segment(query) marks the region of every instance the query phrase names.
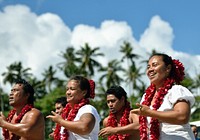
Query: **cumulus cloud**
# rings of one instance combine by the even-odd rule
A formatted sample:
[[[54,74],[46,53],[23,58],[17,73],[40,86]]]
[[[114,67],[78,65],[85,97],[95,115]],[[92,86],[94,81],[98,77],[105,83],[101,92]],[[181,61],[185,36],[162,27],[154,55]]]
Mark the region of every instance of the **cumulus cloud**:
[[[22,5],[17,5],[13,6],[7,6],[0,13],[0,54],[1,58],[0,60],[1,66],[0,73],[5,72],[7,66],[16,61],[21,61],[25,68],[30,67],[34,75],[40,76],[41,72],[50,65],[54,65],[61,61],[62,58],[58,55],[61,51],[65,51],[66,48],[71,45],[78,48],[87,43],[92,47],[101,47],[101,51],[107,55],[103,58],[98,58],[103,65],[109,60],[119,58],[119,53],[120,47],[124,41],[129,41],[134,48],[134,53],[141,55],[143,60],[148,58],[147,53],[151,53],[152,49],[159,51],[168,53],[174,57],[180,59],[187,67],[190,73],[190,74],[195,72],[190,69],[191,66],[197,67],[197,62],[200,63],[200,56],[192,56],[189,54],[173,50],[172,46],[174,37],[173,29],[168,22],[163,20],[157,15],[152,18],[148,27],[141,36],[139,40],[136,40],[133,34],[131,27],[124,21],[104,20],[101,24],[99,28],[87,25],[79,24],[72,30],[67,26],[59,16],[52,13],[46,13],[38,15],[30,11],[29,7]]]
[[[92,47],[101,47],[101,51],[110,59],[114,59],[120,56],[119,55],[120,46],[123,42],[125,40],[130,42],[134,42],[131,40],[133,40],[132,31],[130,27],[127,23],[122,21],[118,22],[111,20],[105,20],[105,22],[104,20],[99,28],[98,28],[86,25],[82,25],[82,24],[76,26],[73,31],[72,33],[72,37],[71,44],[76,47],[79,48],[79,47],[84,45],[85,42],[90,43],[88,44]],[[103,62],[101,57],[101,61],[104,65],[105,63],[107,59],[106,58]]]
[[[103,21],[100,27],[101,28],[97,28],[85,25],[77,25],[74,29],[72,37],[72,44],[76,45],[74,46],[79,46],[86,42],[90,42],[91,46],[105,46],[111,48],[112,48],[118,45],[123,40],[130,40],[132,37],[132,33],[131,29],[127,24],[126,22],[118,22],[111,20],[106,20],[108,21]]]
[[[173,31],[172,27],[170,26],[168,22],[164,21],[157,15],[153,17],[152,18],[150,22],[149,26],[141,36],[140,43],[141,47],[146,48],[150,53],[152,49],[158,50],[162,50],[163,52],[168,51],[169,51],[173,48],[171,48],[172,44],[174,38]]]
[[[167,21],[162,20],[160,16],[157,15],[153,17],[152,18],[149,25],[149,26],[144,32],[141,36],[140,40],[138,42],[139,46],[146,50],[150,53],[153,49],[157,51],[162,53],[166,53],[171,56],[175,59],[179,59],[184,65],[186,70],[190,75],[190,76],[195,77],[197,73],[197,69],[199,66],[200,59],[199,58],[200,56],[198,55],[192,55],[182,52],[174,50],[172,47],[175,36],[173,33],[173,29]]]
[[[1,49],[0,47],[1,59],[1,65],[2,67],[1,72],[6,70],[4,68],[15,61],[22,61],[25,67],[30,67],[36,75],[46,66],[50,65],[53,62],[49,60],[53,60],[58,63],[58,53],[60,53],[60,50],[64,50],[69,43],[71,35],[71,31],[70,30],[57,15],[48,13],[43,14],[38,16],[34,13],[32,13],[28,7],[20,5],[14,6],[8,6],[4,8],[3,12],[0,13],[0,21],[1,19],[0,26],[1,29],[0,34],[0,41]]]

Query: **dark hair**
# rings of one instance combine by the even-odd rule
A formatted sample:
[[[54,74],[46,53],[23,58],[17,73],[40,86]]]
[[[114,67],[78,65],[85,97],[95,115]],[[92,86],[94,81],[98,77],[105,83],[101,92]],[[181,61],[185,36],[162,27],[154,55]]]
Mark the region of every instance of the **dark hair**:
[[[60,104],[64,107],[66,106],[67,102],[66,97],[60,97],[56,99],[55,103],[59,103]]]
[[[191,124],[190,123],[190,127],[196,127],[197,129],[197,125]]]
[[[30,94],[28,99],[28,103],[30,104],[34,104],[34,89],[33,88],[26,80],[22,79],[19,79],[15,81],[15,84],[22,84],[23,85],[23,89],[25,94],[29,93]]]
[[[106,92],[106,95],[113,94],[114,95],[119,99],[120,99],[124,96],[125,97],[125,101],[127,101],[127,94],[124,89],[120,86],[114,85],[115,86],[111,86]]]
[[[75,80],[79,82],[80,89],[83,90],[87,90],[87,92],[85,96],[85,98],[89,98],[90,96],[90,84],[87,78],[86,78],[82,76],[77,75],[72,77],[71,76],[70,81],[73,80]]]

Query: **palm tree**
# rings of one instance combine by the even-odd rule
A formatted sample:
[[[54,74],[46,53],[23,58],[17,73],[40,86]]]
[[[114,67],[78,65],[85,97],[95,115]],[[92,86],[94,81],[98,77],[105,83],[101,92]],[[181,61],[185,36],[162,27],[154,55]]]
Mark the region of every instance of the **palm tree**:
[[[124,55],[121,60],[122,61],[124,61],[125,58],[127,62],[127,67],[129,68],[125,71],[125,75],[126,77],[125,82],[127,82],[129,86],[129,93],[131,93],[131,89],[135,89],[138,88],[137,81],[142,81],[139,79],[143,74],[144,73],[140,73],[140,68],[136,68],[135,62],[134,59],[138,59],[140,56],[136,54],[133,53],[133,48],[129,42],[124,42],[124,43],[121,47],[120,53],[121,51]],[[132,87],[131,85],[132,82]]]
[[[140,70],[142,68],[137,68],[132,65],[132,67],[131,65],[125,73],[125,77],[126,76],[125,82],[130,83],[132,83],[132,88],[137,90],[139,86],[138,85],[138,84],[142,84],[141,76],[145,74],[143,73],[141,73]]]
[[[82,59],[81,69],[82,69],[84,73],[85,71],[85,75],[83,76],[89,76],[90,77],[94,75],[94,69],[95,67],[100,68],[101,68],[101,64],[97,61],[94,59],[97,58],[99,56],[104,56],[104,54],[102,53],[96,52],[101,48],[97,47],[93,49],[91,49],[91,48],[88,44],[87,42],[84,47],[81,47],[81,49],[77,51],[77,55],[78,54],[80,59]],[[88,72],[88,75],[87,74]]]
[[[3,72],[2,75],[4,77],[3,82],[5,85],[7,82],[10,83],[11,85],[18,79],[30,79],[32,75],[32,74],[28,72],[32,69],[30,68],[26,68],[24,69],[21,62],[15,62],[13,63],[9,66],[7,68],[7,72]]]
[[[62,56],[65,60],[64,62],[58,63],[58,68],[63,71],[64,71],[65,76],[68,78],[72,76],[73,75],[77,74],[81,74],[81,71],[79,67],[78,66],[79,62],[80,64],[81,59],[76,57],[76,53],[74,48],[72,47],[68,47],[65,52],[61,52],[61,58]]]
[[[46,85],[45,85],[44,81],[41,81],[36,78],[37,77],[33,77],[33,78],[29,80],[29,82],[33,87],[35,90],[35,95],[34,96],[37,100],[43,98],[47,93],[47,92],[45,88]]]
[[[121,60],[124,61],[124,59],[127,59],[127,64],[128,68],[130,65],[129,61],[132,63],[130,64],[135,66],[135,62],[134,59],[138,59],[139,57],[139,55],[132,53],[133,49],[133,48],[129,42],[124,42],[124,45],[121,46],[121,48],[120,52],[124,53],[124,55]]]
[[[51,87],[53,83],[59,80],[56,76],[55,78],[56,70],[53,69],[53,66],[49,66],[49,68],[48,69],[44,71],[45,72],[41,74],[44,76],[43,80],[45,84],[46,86],[47,84],[47,91],[50,92],[51,92],[51,88],[53,87]]]
[[[119,61],[115,59],[116,60],[113,60],[109,62],[107,67],[102,67],[100,70],[100,72],[104,72],[104,73],[100,78],[100,82],[103,83],[105,83],[102,81],[106,81],[105,82],[108,89],[111,85],[120,85],[120,83],[124,80],[117,74],[120,72],[124,72],[124,70],[121,66]]]

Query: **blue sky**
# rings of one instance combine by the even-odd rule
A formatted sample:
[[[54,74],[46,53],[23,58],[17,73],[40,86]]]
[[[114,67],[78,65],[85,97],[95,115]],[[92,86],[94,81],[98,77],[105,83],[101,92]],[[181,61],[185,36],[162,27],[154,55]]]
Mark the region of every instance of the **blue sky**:
[[[174,31],[175,37],[173,44],[173,48],[178,51],[187,52],[191,54],[200,54],[200,48],[199,50],[200,42],[199,38],[200,34],[200,17],[199,15],[200,11],[199,4],[200,6],[200,1],[196,0],[191,1],[187,0],[184,1],[180,0],[173,1],[173,0],[164,1],[154,0],[116,0],[97,0],[99,1],[91,0],[87,0],[83,1],[77,0],[58,0],[60,1],[52,0],[7,0],[1,2],[1,9],[7,5],[20,4],[24,4],[30,7],[32,11],[38,14],[49,12],[59,15],[62,19],[71,29],[75,26],[79,24],[86,24],[92,26],[99,27],[102,21],[107,20],[126,21],[131,27],[133,31],[134,36],[138,39],[148,25],[149,21],[154,15],[158,15],[164,20],[168,22],[172,27]]]
[[[111,51],[113,56],[116,48],[113,46],[118,46],[120,39],[128,39],[135,46],[140,46],[134,49],[143,56],[145,51],[150,52],[154,47],[161,51],[161,50],[168,53],[181,60],[184,64],[189,74],[195,76],[200,64],[200,15],[199,17],[200,9],[200,0],[194,0],[114,0],[31,0],[0,0],[0,62],[1,66],[0,73],[5,72],[7,66],[15,61],[22,61],[25,67],[30,67],[35,75],[39,77],[43,69],[62,61],[58,57],[59,52],[64,50],[68,45],[80,46],[83,42],[82,39],[87,41],[93,45],[103,46],[103,52]],[[103,64],[107,62],[106,58],[100,58],[100,60]],[[10,86],[6,87],[7,92],[10,90]],[[2,83],[2,78],[0,74],[0,83]],[[19,4],[24,6],[15,6]],[[108,53],[107,57],[110,57],[109,52]],[[122,34],[121,36],[116,33]],[[46,13],[52,13],[50,15]]]
[[[44,69],[47,69],[49,65],[55,66],[57,63],[63,61],[59,55],[61,51],[65,51],[66,47],[71,46],[79,48],[87,42],[92,47],[100,47],[102,52],[107,55],[103,58],[97,58],[102,64],[106,65],[109,60],[119,58],[119,48],[124,40],[130,42],[133,47],[136,54],[140,54],[143,60],[149,58],[146,54],[151,52],[154,49],[161,52],[164,52],[181,61],[185,65],[186,71],[194,77],[197,73],[200,65],[200,37],[200,7],[199,9],[200,1],[196,0],[191,1],[187,0],[164,1],[158,0],[100,0],[86,0],[82,1],[74,0],[0,0],[0,54],[1,58],[0,60],[1,66],[0,73],[5,72],[8,65],[16,61],[22,61],[24,67],[30,67],[33,74],[39,77]],[[0,81],[3,79],[0,74]],[[146,65],[141,67],[145,69]]]

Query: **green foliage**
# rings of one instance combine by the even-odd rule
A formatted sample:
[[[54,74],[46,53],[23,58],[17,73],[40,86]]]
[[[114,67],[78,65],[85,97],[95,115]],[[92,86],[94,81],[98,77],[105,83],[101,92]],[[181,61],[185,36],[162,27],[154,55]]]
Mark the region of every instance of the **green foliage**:
[[[32,75],[33,74],[28,72],[32,69],[30,68],[25,68],[24,70],[23,66],[21,62],[15,62],[13,63],[7,67],[7,72],[3,72],[2,75],[4,77],[3,82],[5,85],[7,82],[10,83],[12,85],[17,79],[22,78],[27,79],[31,78]]]
[[[100,62],[96,61],[97,57],[101,57],[105,55],[98,51],[101,49],[98,47],[94,48],[90,47],[87,43],[78,50],[72,47],[67,47],[65,51],[61,52],[62,62],[58,63],[57,67],[49,66],[46,68],[42,74],[42,78],[43,79],[39,80],[30,72],[31,68],[24,68],[21,62],[14,62],[8,66],[6,72],[2,73],[3,79],[3,84],[10,83],[8,84],[12,85],[16,79],[21,78],[28,80],[35,90],[35,107],[39,109],[44,115],[46,122],[46,139],[49,140],[48,136],[54,124],[48,119],[45,117],[50,114],[51,110],[54,110],[54,104],[57,97],[65,96],[65,83],[71,76],[76,75],[83,75],[89,78],[93,78],[93,77],[98,75],[100,77],[96,77],[96,96],[94,100],[91,100],[91,104],[95,106],[101,116],[102,120],[108,115],[109,111],[107,106],[105,92],[110,86],[115,85],[120,85],[124,83],[128,85],[130,98],[129,96],[128,100],[130,101],[133,108],[136,108],[135,103],[140,101],[143,94],[147,86],[145,84],[140,78],[146,73],[141,72],[141,67],[136,65],[135,61],[142,56],[133,53],[133,48],[129,42],[124,42],[120,48],[120,53],[121,51],[123,57],[110,60],[106,66],[102,66]],[[194,92],[198,92],[200,87],[200,74],[197,74],[197,78],[191,78],[188,74],[182,83],[185,86],[190,90]],[[8,96],[8,93],[4,93],[0,88],[1,98],[1,109],[7,114],[10,109]],[[200,120],[200,110],[197,108],[191,118],[193,120]],[[200,107],[200,95],[196,94],[195,97],[196,98],[195,107],[198,108]],[[59,78],[55,76],[59,72],[64,74],[63,78]],[[122,66],[123,61],[127,62],[126,69]],[[152,50],[153,55],[157,50]],[[99,138],[99,140],[104,140],[103,138]],[[147,62],[147,59],[142,62]],[[102,128],[102,122],[101,125]]]
[[[35,107],[36,107],[42,111],[42,112],[45,116],[51,113],[50,112],[50,111],[56,109],[54,108],[55,102],[55,101],[58,97],[65,96],[65,88],[64,86],[62,87],[58,87],[54,89],[53,90],[52,92],[46,95],[41,99],[37,100],[35,103]]]
[[[191,91],[195,88],[194,81],[187,73],[184,79],[181,83],[181,85],[185,86],[186,87]]]
[[[0,110],[3,112],[6,117],[10,109],[9,102],[9,98],[8,94],[2,92],[4,91],[1,89],[0,90]]]
[[[37,100],[35,103],[35,107],[42,111],[43,114],[45,118],[45,123],[46,139],[49,139],[48,136],[52,131],[52,127],[53,128],[55,124],[49,119],[46,119],[46,116],[51,114],[52,113],[50,112],[55,110],[55,103],[56,99],[62,96],[65,96],[65,88],[63,88],[65,86],[54,88],[52,92],[46,95],[41,99]]]

